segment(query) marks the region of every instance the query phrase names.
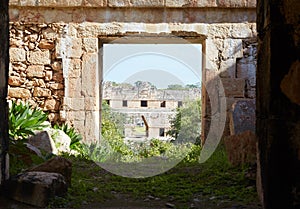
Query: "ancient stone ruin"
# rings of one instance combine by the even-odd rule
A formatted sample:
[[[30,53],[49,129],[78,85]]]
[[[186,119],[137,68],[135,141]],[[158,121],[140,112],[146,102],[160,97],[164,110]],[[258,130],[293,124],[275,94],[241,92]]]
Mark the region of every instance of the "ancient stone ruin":
[[[216,76],[220,76],[224,89],[228,112],[234,102],[241,99],[255,99],[256,39],[256,25],[255,0],[231,1],[133,1],[117,1],[113,0],[103,1],[35,1],[27,0],[25,1],[10,1],[10,51],[9,100],[25,100],[44,109],[49,112],[51,121],[66,121],[74,126],[84,137],[85,141],[95,141],[99,136],[99,112],[100,84],[102,79],[101,70],[101,49],[102,45],[129,35],[140,37],[170,35],[178,37],[187,41],[202,44],[203,48],[202,81],[206,85]],[[203,137],[209,128],[211,111],[210,103],[217,103],[218,98],[210,98],[203,87]],[[224,134],[229,135],[229,120],[227,120]],[[215,86],[213,94],[218,94],[219,87]]]

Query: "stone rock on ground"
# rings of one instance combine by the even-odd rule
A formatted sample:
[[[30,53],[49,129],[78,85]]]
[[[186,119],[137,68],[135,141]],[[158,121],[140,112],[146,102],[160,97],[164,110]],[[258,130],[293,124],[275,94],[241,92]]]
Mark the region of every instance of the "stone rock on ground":
[[[72,162],[62,157],[57,156],[47,161],[28,170],[29,171],[31,172],[35,171],[44,172],[54,173],[58,173],[64,176],[65,179],[68,186],[72,185],[71,184],[72,166]]]
[[[48,153],[50,153],[57,154],[58,152],[54,142],[50,134],[46,131],[41,131],[33,136],[28,138],[28,143],[37,148],[45,151]]]
[[[4,188],[7,196],[15,200],[32,205],[40,207],[45,207],[49,202],[49,200],[55,196],[60,196],[64,195],[67,191],[67,184],[63,175],[57,173],[37,172],[25,172],[18,175],[12,178],[5,184]]]
[[[239,134],[233,135],[226,137],[224,141],[226,150],[230,163],[235,166],[247,163],[251,164],[255,164],[257,160],[257,144],[256,146],[257,141],[256,137],[254,133],[250,131],[246,131],[244,132]]]
[[[61,152],[65,152],[69,153],[70,151],[70,147],[71,140],[69,136],[65,134],[62,130],[48,129],[43,131],[39,132],[35,135],[29,138],[28,139],[28,143],[32,145],[49,153],[57,154]]]

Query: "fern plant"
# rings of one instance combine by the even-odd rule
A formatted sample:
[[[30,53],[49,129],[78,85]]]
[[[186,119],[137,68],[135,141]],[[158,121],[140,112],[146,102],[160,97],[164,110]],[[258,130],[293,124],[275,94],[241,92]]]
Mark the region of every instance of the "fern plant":
[[[24,103],[17,104],[17,103],[13,101],[11,106],[9,110],[9,134],[10,138],[17,139],[22,139],[26,138],[31,135],[34,135],[34,131],[41,130],[44,128],[49,126],[43,123],[48,119],[48,114],[44,112],[40,109],[37,107],[33,108],[32,105],[27,104],[29,103],[23,104]]]

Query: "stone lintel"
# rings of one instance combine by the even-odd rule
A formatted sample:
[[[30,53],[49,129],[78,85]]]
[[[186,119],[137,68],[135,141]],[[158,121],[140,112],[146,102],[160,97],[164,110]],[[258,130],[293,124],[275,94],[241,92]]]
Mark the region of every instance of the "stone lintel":
[[[186,0],[125,0],[38,0],[40,1],[32,0],[11,0],[9,4],[10,6],[27,7],[82,7],[94,8],[113,7],[123,8],[124,7],[128,8],[133,7],[139,7],[144,8],[146,7],[157,8],[210,8],[208,7],[217,8],[215,7],[224,8],[256,8],[256,1],[254,0],[201,0],[192,0],[194,1]]]

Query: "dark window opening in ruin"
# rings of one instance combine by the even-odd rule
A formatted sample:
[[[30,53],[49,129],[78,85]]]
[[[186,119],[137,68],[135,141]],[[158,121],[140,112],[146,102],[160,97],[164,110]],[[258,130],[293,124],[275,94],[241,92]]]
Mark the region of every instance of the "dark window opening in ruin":
[[[159,135],[160,137],[164,137],[165,135],[165,128],[160,128],[159,131]]]
[[[178,108],[179,108],[183,106],[183,102],[182,101],[178,101],[178,106],[177,104]]]
[[[166,107],[166,101],[164,101],[160,103],[160,107]]]
[[[122,102],[122,106],[125,107],[129,106],[128,105],[128,104],[127,100],[123,100]]]
[[[105,103],[110,106],[110,100],[104,100]]]
[[[142,100],[141,103],[141,107],[148,107],[148,101],[144,100]]]

